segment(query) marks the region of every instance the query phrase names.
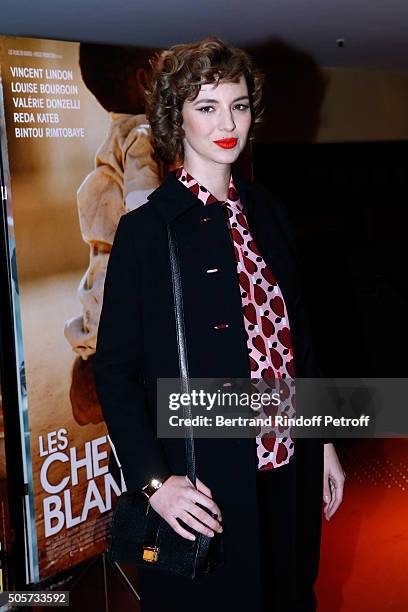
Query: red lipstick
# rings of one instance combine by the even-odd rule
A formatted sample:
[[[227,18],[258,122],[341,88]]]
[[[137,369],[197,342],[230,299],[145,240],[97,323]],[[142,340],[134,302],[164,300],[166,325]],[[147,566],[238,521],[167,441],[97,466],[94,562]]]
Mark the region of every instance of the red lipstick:
[[[228,149],[234,148],[237,144],[238,140],[238,138],[227,138],[219,140],[213,142],[219,146],[223,148]]]

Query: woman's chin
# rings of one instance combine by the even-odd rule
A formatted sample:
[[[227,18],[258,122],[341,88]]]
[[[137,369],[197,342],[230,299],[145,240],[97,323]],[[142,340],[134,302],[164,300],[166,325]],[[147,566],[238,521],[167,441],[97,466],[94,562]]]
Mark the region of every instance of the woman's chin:
[[[230,164],[236,161],[239,156],[241,152],[238,146],[233,149],[226,150],[222,150],[214,152],[212,156],[215,162],[222,163],[228,163]]]

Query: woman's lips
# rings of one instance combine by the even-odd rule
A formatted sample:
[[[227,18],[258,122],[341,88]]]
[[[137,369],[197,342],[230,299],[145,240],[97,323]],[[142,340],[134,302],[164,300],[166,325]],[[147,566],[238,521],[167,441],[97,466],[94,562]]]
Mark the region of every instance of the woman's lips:
[[[238,141],[238,138],[227,138],[229,139],[225,139],[214,141],[214,143],[221,147],[226,149],[230,149],[235,147]]]

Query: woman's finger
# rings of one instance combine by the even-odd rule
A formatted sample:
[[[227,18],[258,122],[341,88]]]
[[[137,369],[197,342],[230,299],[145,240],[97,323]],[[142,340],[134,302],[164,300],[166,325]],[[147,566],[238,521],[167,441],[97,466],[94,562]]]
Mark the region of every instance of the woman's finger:
[[[171,518],[166,519],[167,521],[174,530],[177,533],[183,537],[189,540],[195,540],[195,538],[194,534],[191,534],[188,530],[184,529],[174,517],[169,517]]]
[[[343,481],[333,480],[333,502],[330,506],[328,510],[328,517],[331,518],[335,513],[339,507],[342,502],[343,496]]]
[[[191,481],[187,475],[185,475],[185,479],[190,487],[191,487],[195,489],[195,488]]]
[[[204,525],[192,515],[186,511],[182,511],[182,512],[179,518],[185,523],[190,526],[197,531],[207,536],[214,537],[214,531]]]
[[[328,474],[325,473],[323,479],[323,498],[327,508],[328,505],[331,499],[331,491],[330,487]]]
[[[211,529],[217,531],[222,531],[222,527],[217,519],[213,518],[204,510],[198,506],[194,502],[188,501],[184,509],[197,519],[203,523]]]
[[[328,510],[329,512],[331,511],[336,500],[337,489],[335,481],[333,478],[329,478],[329,483],[331,494],[331,500],[329,504]]]
[[[212,493],[209,487],[204,484],[197,476],[196,479],[197,489],[209,497],[213,498],[212,497]]]
[[[207,508],[213,513],[217,514],[221,521],[221,513],[220,509],[214,500],[195,489],[191,490],[189,488],[186,492],[188,499],[194,502],[201,504]]]

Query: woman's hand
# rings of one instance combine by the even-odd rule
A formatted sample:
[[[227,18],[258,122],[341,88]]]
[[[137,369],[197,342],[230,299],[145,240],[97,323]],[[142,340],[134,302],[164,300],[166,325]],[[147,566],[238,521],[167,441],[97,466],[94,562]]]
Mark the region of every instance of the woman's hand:
[[[179,535],[191,540],[195,540],[195,536],[181,526],[177,519],[178,518],[199,532],[212,537],[215,531],[222,533],[223,529],[218,520],[214,519],[203,509],[196,505],[196,501],[206,507],[212,512],[217,514],[221,522],[221,510],[212,498],[211,490],[196,477],[196,489],[187,476],[171,475],[163,484],[149,499],[150,504],[155,511],[162,516]]]
[[[326,504],[324,509],[326,520],[330,520],[339,507],[342,501],[345,477],[345,473],[342,468],[335,449],[333,443],[324,444],[324,466],[323,497]]]

